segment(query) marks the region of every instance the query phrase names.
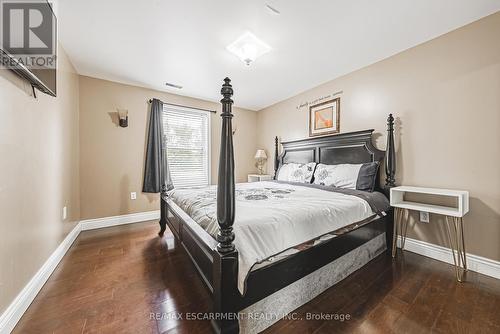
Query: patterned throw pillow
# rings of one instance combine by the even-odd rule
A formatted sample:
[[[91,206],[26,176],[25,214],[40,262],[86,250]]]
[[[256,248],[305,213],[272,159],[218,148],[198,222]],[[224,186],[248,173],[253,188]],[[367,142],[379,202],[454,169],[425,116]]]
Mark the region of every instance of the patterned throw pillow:
[[[379,162],[371,162],[373,163],[359,164],[344,164],[332,165],[318,164],[318,165],[314,174],[314,184],[329,186],[367,191],[373,191],[375,185]]]
[[[281,181],[294,182],[306,183],[310,183],[315,169],[316,163],[312,162],[307,164],[289,163],[283,164],[279,170],[277,176],[277,180]]]

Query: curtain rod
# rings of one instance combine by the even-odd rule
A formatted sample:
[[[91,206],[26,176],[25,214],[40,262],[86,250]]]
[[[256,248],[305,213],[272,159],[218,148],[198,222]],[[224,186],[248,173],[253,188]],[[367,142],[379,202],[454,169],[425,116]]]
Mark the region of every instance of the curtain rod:
[[[216,113],[216,111],[214,110],[205,109],[196,107],[187,106],[178,104],[166,103],[160,100],[163,104],[176,107],[179,107],[192,109],[209,112]],[[148,101],[149,103],[153,103],[151,102],[154,100],[150,99]]]

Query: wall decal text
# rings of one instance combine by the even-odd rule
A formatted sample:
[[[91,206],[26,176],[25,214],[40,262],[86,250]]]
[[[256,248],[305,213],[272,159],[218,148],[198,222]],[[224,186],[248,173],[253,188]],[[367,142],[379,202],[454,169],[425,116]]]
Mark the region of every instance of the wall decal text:
[[[315,105],[319,103],[330,99],[338,95],[340,95],[344,92],[343,91],[339,91],[337,92],[320,97],[310,101],[301,102],[300,104],[296,106],[296,110],[297,110],[309,107],[310,106]]]

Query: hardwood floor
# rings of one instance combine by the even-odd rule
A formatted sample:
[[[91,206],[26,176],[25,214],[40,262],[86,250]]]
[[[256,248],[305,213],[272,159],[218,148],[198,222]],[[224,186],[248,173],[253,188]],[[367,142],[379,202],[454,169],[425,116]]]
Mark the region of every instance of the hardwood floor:
[[[81,234],[15,328],[15,333],[212,333],[208,321],[186,320],[187,313],[210,312],[209,297],[186,253],[178,246],[170,232],[162,239],[157,236],[158,226],[155,221],[84,232]],[[296,311],[295,320],[281,320],[264,333],[426,333],[500,333],[500,281],[472,272],[467,273],[467,283],[457,283],[451,266],[410,252],[406,252],[394,261],[382,254],[363,268]],[[312,314],[318,317],[328,314],[350,315],[350,320],[305,319]],[[178,319],[180,313],[185,319]]]

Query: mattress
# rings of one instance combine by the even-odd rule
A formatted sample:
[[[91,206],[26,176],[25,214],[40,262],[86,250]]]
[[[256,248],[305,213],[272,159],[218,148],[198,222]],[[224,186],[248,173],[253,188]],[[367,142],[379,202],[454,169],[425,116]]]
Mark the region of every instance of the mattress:
[[[236,185],[236,198],[235,221],[233,227],[235,238],[234,243],[239,255],[238,282],[238,290],[244,295],[246,278],[253,267],[272,261],[278,256],[288,256],[295,251],[297,246],[327,238],[332,232],[353,224],[364,221],[380,213],[367,194],[360,195],[355,192],[344,192],[315,186],[269,181],[250,183],[241,183]],[[187,214],[215,239],[218,229],[216,210],[216,185],[203,188],[191,189],[174,189],[168,196]],[[377,198],[385,198],[381,193]]]

